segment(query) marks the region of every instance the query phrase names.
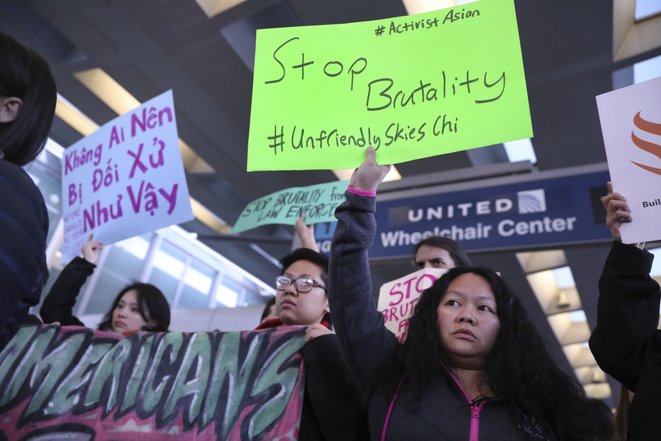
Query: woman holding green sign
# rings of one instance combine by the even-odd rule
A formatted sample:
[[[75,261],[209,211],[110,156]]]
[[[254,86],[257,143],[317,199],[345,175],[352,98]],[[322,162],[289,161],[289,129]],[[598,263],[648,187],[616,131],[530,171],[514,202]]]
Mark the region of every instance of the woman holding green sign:
[[[354,173],[345,200],[336,211],[338,222],[332,244],[329,277],[329,299],[339,340],[353,374],[368,393],[369,431],[373,440],[534,440],[606,440],[613,434],[610,413],[602,403],[586,397],[580,385],[562,372],[554,363],[520,302],[509,289],[503,279],[490,269],[467,266],[452,268],[422,295],[411,319],[407,340],[402,345],[383,325],[383,318],[374,305],[367,252],[375,233],[374,211],[376,190],[390,167],[377,165],[374,149],[368,148],[366,160]]]

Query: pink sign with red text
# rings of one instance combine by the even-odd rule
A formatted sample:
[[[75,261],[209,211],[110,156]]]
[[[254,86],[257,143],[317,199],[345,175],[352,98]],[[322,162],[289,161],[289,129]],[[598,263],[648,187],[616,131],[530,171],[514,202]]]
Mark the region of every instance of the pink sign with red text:
[[[422,269],[395,280],[383,284],[380,290],[377,308],[383,315],[386,328],[395,334],[399,341],[405,341],[408,328],[408,320],[412,314],[422,292],[433,285],[433,283],[447,271],[446,269]]]

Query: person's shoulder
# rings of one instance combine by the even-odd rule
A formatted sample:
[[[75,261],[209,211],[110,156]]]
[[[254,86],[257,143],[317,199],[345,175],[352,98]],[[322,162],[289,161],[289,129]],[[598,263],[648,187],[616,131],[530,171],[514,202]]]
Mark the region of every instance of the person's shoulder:
[[[5,160],[0,159],[0,185],[7,186],[11,186],[11,188],[5,188],[5,190],[20,194],[43,204],[43,197],[40,190],[29,175],[22,167]]]

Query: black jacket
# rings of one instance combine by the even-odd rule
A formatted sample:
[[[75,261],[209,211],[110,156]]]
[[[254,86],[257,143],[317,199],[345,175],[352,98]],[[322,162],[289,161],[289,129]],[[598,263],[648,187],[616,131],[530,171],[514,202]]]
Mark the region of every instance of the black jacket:
[[[299,441],[368,441],[366,409],[343,357],[335,334],[328,334],[316,338],[307,343],[300,351],[302,357],[305,376],[305,390],[299,435]],[[278,326],[281,322],[272,320],[267,327]],[[261,325],[258,329],[265,328]]]
[[[76,257],[64,268],[51,288],[42,305],[40,310],[40,314],[44,323],[49,323],[58,322],[63,326],[85,326],[78,318],[73,315],[73,310],[79,293],[82,286],[95,269],[95,265],[80,257]]]
[[[628,441],[646,441],[658,439],[660,431],[657,419],[661,413],[661,405],[659,399],[661,392],[661,333],[657,328],[659,321],[659,309],[661,296],[659,284],[649,276],[653,260],[652,254],[635,246],[614,242],[602,272],[599,282],[600,294],[598,308],[597,325],[590,339],[590,347],[600,367],[630,390],[635,392],[628,418]]]
[[[30,177],[17,165],[0,159],[0,233],[3,237],[0,241],[0,348],[9,340],[19,325],[32,321],[39,321],[34,317],[29,316],[29,308],[38,304],[43,286],[48,275],[45,254],[48,229],[48,216],[42,195]]]

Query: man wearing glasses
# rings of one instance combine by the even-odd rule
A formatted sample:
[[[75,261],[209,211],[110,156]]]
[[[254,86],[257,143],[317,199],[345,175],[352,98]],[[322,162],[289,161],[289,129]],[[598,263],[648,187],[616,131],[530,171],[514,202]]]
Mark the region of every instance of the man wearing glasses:
[[[327,296],[326,286],[328,261],[327,257],[315,251],[305,248],[299,248],[281,259],[282,269],[281,275],[276,278],[276,315],[285,325],[320,325],[324,319],[330,324],[328,315],[330,311]]]
[[[298,440],[306,441],[347,441],[368,439],[365,407],[349,371],[340,349],[338,341],[333,331],[326,287],[327,280],[328,258],[314,250],[306,248],[298,248],[280,260],[282,267],[281,274],[276,278],[275,319],[261,323],[257,329],[265,329],[283,325],[301,325],[306,326],[305,346],[301,349],[305,374],[305,392]]]

